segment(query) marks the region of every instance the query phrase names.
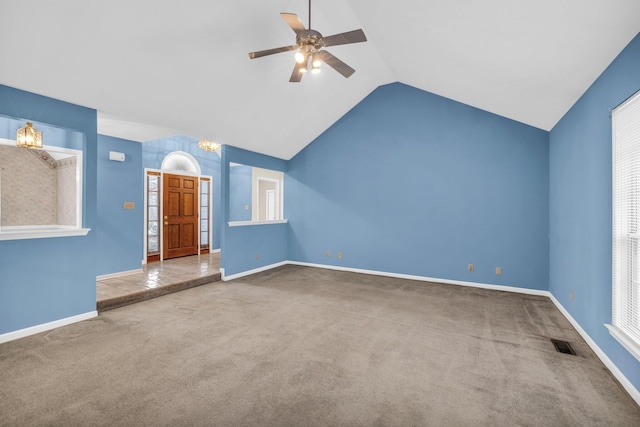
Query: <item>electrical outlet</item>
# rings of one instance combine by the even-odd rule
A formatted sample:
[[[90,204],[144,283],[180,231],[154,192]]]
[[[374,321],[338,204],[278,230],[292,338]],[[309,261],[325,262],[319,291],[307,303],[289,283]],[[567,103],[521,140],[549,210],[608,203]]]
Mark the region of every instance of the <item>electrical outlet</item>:
[[[330,251],[327,250],[326,253],[326,257],[330,257]]]
[[[496,267],[496,275],[502,275],[502,268],[500,267]]]
[[[342,258],[342,252],[338,252],[338,258]]]
[[[468,271],[472,272],[473,270],[474,272],[474,264],[468,264]]]
[[[250,207],[248,204],[244,206],[244,209],[248,211],[249,209],[250,211]]]

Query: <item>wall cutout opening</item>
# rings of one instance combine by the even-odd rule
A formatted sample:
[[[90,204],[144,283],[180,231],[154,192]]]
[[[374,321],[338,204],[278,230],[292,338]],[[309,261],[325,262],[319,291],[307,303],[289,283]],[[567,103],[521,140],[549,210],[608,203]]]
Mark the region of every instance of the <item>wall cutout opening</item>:
[[[265,223],[286,222],[283,215],[283,186],[284,176],[283,172],[244,165],[235,163],[230,163],[230,209],[229,214],[230,226],[248,225]]]
[[[0,139],[0,240],[51,237],[71,235],[86,235],[89,229],[82,229],[82,172],[83,154],[81,150],[54,146],[44,145],[42,149],[32,149],[17,147],[15,140]]]

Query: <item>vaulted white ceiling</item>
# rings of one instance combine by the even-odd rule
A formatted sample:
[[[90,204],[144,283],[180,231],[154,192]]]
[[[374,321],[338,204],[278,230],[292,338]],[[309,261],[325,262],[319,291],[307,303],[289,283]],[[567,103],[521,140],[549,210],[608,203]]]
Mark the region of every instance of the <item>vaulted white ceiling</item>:
[[[368,0],[316,0],[312,2],[312,27],[326,36],[362,27],[368,39],[366,43],[332,47],[327,50],[357,70],[348,80],[324,65],[320,75],[306,74],[301,83],[288,83],[294,64],[292,51],[250,61],[247,52],[295,44],[295,35],[278,13],[295,12],[306,25],[308,18],[307,0],[113,0],[107,1],[59,0],[0,0],[0,83],[99,110],[99,132],[140,142],[180,133],[198,138],[215,139],[228,144],[288,160],[381,84],[399,81],[549,131],[640,29],[640,0],[400,0],[375,2]]]

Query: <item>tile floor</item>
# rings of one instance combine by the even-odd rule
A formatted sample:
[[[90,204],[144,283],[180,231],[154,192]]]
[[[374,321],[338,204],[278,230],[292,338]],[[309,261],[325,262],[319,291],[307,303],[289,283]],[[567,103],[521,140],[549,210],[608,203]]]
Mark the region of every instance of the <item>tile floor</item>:
[[[149,299],[150,295],[159,296],[170,292],[165,291],[171,289],[180,290],[190,286],[174,286],[182,284],[202,284],[211,281],[220,280],[220,252],[209,254],[177,258],[148,264],[143,267],[142,272],[134,273],[119,277],[99,280],[96,283],[98,310],[107,302],[119,299],[127,299],[133,302],[138,302],[127,297],[134,295],[143,296],[147,293],[147,297],[137,298],[140,300]],[[164,288],[165,292],[157,292]]]

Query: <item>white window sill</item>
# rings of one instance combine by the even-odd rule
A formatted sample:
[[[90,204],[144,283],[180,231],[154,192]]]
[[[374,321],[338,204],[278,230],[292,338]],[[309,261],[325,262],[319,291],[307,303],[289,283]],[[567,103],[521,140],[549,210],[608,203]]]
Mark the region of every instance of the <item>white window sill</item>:
[[[640,361],[640,345],[621,329],[613,325],[605,324],[611,335],[628,351],[638,360]]]
[[[90,230],[89,228],[81,228],[66,226],[6,226],[4,227],[0,227],[0,241],[5,240],[18,240],[42,238],[64,237],[77,236],[86,236]]]
[[[283,219],[285,220],[281,220],[259,221],[232,221],[228,222],[229,227],[249,226],[258,225],[281,224],[289,223],[287,219]]]

